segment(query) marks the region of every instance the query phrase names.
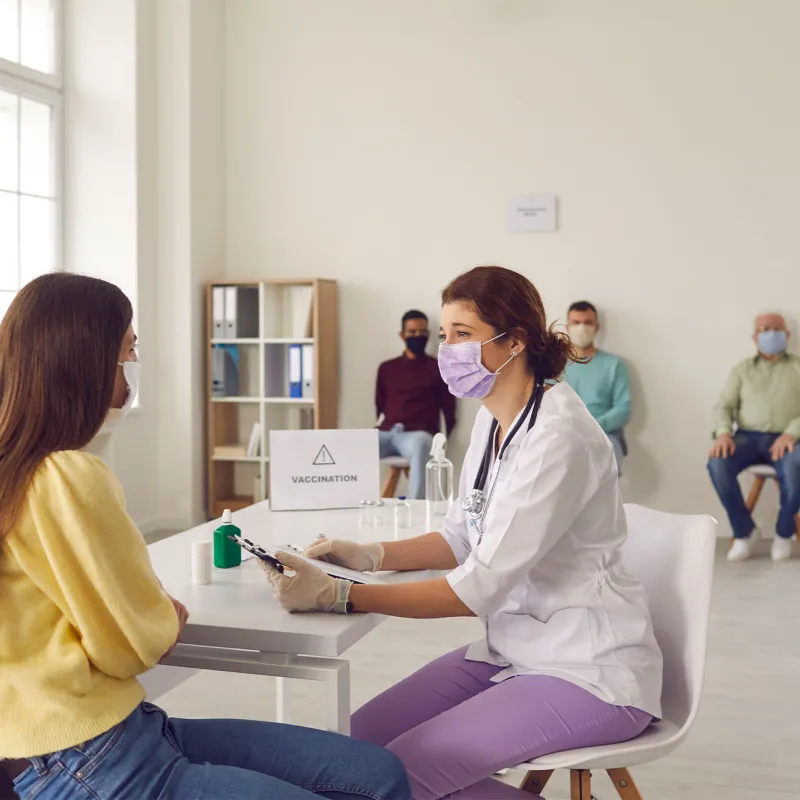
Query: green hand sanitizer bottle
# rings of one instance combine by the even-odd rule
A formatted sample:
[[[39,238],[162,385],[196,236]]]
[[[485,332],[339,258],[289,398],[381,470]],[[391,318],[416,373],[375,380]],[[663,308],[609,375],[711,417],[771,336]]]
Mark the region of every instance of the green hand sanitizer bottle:
[[[241,536],[241,530],[232,523],[232,515],[230,509],[225,509],[221,519],[221,525],[215,529],[213,536],[214,546],[214,566],[218,568],[227,568],[236,567],[241,564],[241,549],[236,542],[227,538],[231,535]]]

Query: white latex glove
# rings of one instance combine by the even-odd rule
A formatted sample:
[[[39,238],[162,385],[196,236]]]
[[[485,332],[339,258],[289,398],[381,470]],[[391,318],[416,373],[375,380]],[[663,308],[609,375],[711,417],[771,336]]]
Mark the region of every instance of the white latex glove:
[[[283,552],[279,552],[276,557],[285,567],[295,572],[294,576],[290,577],[282,573],[266,562],[259,560],[260,565],[266,573],[275,597],[283,608],[288,611],[325,611],[346,614],[348,598],[352,582],[333,578],[298,556]]]
[[[384,556],[384,546],[380,543],[360,544],[352,541],[335,539],[331,540],[323,537],[314,542],[302,554],[309,558],[317,559],[362,572],[376,571],[380,569]]]

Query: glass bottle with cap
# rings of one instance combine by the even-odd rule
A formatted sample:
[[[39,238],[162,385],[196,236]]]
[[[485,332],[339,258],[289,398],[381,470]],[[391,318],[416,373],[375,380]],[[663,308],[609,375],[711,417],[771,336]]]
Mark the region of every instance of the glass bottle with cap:
[[[445,449],[447,440],[444,434],[438,432],[434,437],[430,453],[431,457],[426,467],[426,506],[427,516],[432,519],[443,518],[447,513],[453,499],[454,475],[454,468],[452,462],[445,457]]]
[[[412,511],[410,503],[407,500],[405,496],[399,497],[394,509],[395,525],[396,528],[401,529],[410,528],[412,523]]]

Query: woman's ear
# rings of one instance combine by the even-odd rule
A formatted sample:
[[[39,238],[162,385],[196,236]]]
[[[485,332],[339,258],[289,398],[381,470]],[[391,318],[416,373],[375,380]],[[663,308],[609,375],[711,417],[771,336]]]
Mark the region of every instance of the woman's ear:
[[[525,350],[526,344],[524,340],[517,329],[509,332],[509,338],[511,346],[511,352],[512,356],[519,356]]]

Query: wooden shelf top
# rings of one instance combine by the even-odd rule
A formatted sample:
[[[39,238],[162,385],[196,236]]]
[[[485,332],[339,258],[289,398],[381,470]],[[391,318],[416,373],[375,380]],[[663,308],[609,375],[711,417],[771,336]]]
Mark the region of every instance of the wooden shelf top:
[[[225,396],[227,397],[212,397],[210,402],[217,403],[259,403],[262,398],[256,397]]]
[[[230,344],[257,345],[262,342],[266,344],[315,344],[315,338],[293,337],[265,337],[263,338],[212,338],[209,342],[213,345]]]

